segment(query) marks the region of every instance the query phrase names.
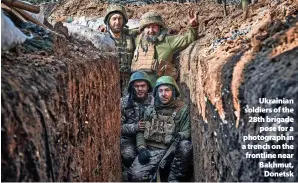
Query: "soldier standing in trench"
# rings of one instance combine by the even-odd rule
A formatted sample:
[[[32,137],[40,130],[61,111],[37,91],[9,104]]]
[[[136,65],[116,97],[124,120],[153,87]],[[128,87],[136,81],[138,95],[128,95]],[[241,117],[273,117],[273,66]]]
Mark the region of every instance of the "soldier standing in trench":
[[[177,182],[184,181],[192,157],[192,145],[190,141],[191,130],[189,116],[189,106],[179,99],[180,92],[176,82],[171,76],[161,76],[157,81],[153,92],[155,100],[154,105],[150,105],[146,110],[144,115],[145,131],[141,131],[137,133],[137,147],[139,154],[132,164],[130,173],[131,175],[132,181],[149,181],[155,180],[160,181],[160,177],[167,178],[167,181],[172,182]]]
[[[121,141],[120,145],[122,162],[123,177],[123,181],[131,181],[128,175],[128,171],[132,163],[137,156],[136,141],[136,134],[139,132],[144,130],[144,122],[142,121],[144,114],[145,110],[149,105],[153,105],[154,99],[150,92],[152,92],[152,86],[148,76],[145,72],[140,71],[132,74],[129,81],[128,90],[129,94],[126,96],[121,98]]]
[[[147,72],[154,87],[157,78],[164,75],[168,75],[173,77],[176,80],[178,76],[178,73],[172,62],[173,55],[175,51],[184,49],[196,39],[197,33],[198,24],[197,15],[193,10],[189,10],[189,23],[190,25],[187,32],[182,35],[167,35],[168,31],[160,15],[154,12],[150,12],[143,14],[140,20],[140,24],[139,29],[140,33],[135,40],[135,44],[136,48],[134,54],[131,67],[133,73],[134,71],[141,70]]]
[[[119,5],[110,5],[107,9],[107,10],[106,14],[104,18],[104,22],[106,25],[106,30],[110,36],[115,42],[116,50],[119,55],[120,59],[120,64],[119,62],[120,70],[120,77],[121,95],[122,97],[126,95],[127,93],[127,88],[129,80],[131,73],[131,64],[134,48],[135,48],[133,38],[127,34],[124,33],[123,29],[125,25],[128,21],[128,19],[125,8],[123,6]]]

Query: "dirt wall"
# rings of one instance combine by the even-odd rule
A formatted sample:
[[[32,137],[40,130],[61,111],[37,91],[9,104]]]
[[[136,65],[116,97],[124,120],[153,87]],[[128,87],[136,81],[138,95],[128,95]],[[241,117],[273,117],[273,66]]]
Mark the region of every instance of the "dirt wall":
[[[15,50],[1,55],[1,91],[2,95],[1,118],[1,181],[8,181],[94,181],[121,181],[121,173],[119,144],[120,130],[120,96],[118,64],[118,57],[111,53],[101,53],[89,43],[81,43],[79,47],[77,42],[70,42],[61,37],[55,37],[54,42],[54,52],[37,51],[30,53],[26,52],[23,45]]]
[[[219,47],[206,47],[203,41],[204,35],[197,41],[183,51],[180,57],[180,81],[185,98],[190,101],[192,129],[192,139],[194,146],[194,179],[199,182],[212,181],[242,181],[246,182],[277,181],[298,181],[298,176],[297,172],[293,177],[264,177],[264,171],[278,172],[287,171],[298,172],[297,144],[298,98],[297,94],[298,88],[298,41],[297,9],[288,14],[288,17],[280,17],[279,10],[290,7],[286,4],[271,8],[264,7],[256,12],[250,19],[242,23],[241,27],[250,27],[247,35],[234,39],[230,39]],[[249,123],[249,117],[291,117],[296,121],[292,123],[279,124],[283,127],[293,127],[293,131],[282,132],[272,131],[259,132],[260,127],[277,127],[275,123]],[[247,106],[252,107],[275,108],[281,106],[286,106],[294,109],[295,113],[258,113],[250,114],[243,112]],[[248,135],[276,136],[280,135],[293,136],[295,140],[283,141],[249,141],[243,142],[243,136]],[[293,150],[283,149],[274,150],[272,149],[253,150],[242,149],[242,145],[253,144],[266,144],[271,145],[281,145],[285,143],[295,146]],[[246,152],[253,153],[294,154],[294,158],[284,159],[250,159],[245,157]],[[296,103],[287,105],[273,104],[259,104],[259,98],[278,99],[286,98],[293,99]],[[291,162],[294,167],[278,169],[274,168],[259,168],[259,162],[266,162],[287,163]],[[227,38],[233,34],[226,34]],[[234,22],[239,21],[236,17]]]

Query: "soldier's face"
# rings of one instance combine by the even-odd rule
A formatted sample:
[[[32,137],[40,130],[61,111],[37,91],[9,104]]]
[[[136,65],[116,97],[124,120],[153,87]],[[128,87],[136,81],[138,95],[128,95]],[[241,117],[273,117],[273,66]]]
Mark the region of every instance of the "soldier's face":
[[[171,101],[173,94],[171,87],[165,85],[161,85],[160,87],[159,85],[158,92],[159,98],[161,103],[163,104],[167,104]]]
[[[157,36],[159,35],[160,29],[159,25],[155,24],[151,24],[147,26],[144,29],[144,35],[146,39],[150,42],[156,42]]]
[[[136,92],[136,97],[139,98],[144,98],[146,97],[148,93],[149,87],[146,81],[134,81],[134,82],[133,86]]]
[[[121,14],[115,13],[117,14],[113,14],[110,19],[109,21],[109,25],[113,33],[120,33],[122,30],[123,25],[124,21],[123,16]]]

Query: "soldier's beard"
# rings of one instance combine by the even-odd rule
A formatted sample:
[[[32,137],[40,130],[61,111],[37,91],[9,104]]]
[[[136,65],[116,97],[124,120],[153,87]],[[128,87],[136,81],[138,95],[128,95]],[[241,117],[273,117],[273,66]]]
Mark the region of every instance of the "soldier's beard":
[[[158,39],[157,39],[160,33],[160,32],[156,33],[155,35],[149,34],[145,34],[144,37],[145,40],[150,43],[156,43]]]
[[[150,42],[151,43],[156,43],[157,41],[157,36],[149,35],[147,36],[146,37],[146,41]]]
[[[117,34],[121,33],[121,28],[116,28],[110,27],[112,32],[115,34]]]

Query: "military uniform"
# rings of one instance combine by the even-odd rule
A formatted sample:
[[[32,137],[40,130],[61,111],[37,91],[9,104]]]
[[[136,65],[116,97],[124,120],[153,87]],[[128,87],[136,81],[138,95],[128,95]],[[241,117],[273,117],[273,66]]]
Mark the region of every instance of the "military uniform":
[[[148,164],[143,165],[140,163],[138,158],[136,158],[131,167],[131,175],[133,181],[150,181],[153,177],[154,173],[161,162],[168,149],[173,147],[173,151],[164,160],[162,170],[169,169],[169,175],[167,181],[180,181],[184,179],[190,162],[192,157],[192,145],[190,141],[191,132],[189,116],[189,109],[187,104],[178,99],[174,98],[173,101],[168,104],[162,104],[156,100],[154,106],[149,106],[145,112],[144,116],[145,126],[145,132],[138,132],[137,137],[137,146],[139,150],[142,148],[146,147],[150,154],[150,160]],[[158,79],[154,92],[154,97],[157,98],[157,91],[158,87],[165,84],[173,86],[175,89],[176,97],[179,97],[180,92],[174,79],[168,76],[163,76]]]
[[[123,181],[129,181],[127,173],[128,169],[131,165],[137,155],[136,144],[136,135],[139,130],[138,127],[138,122],[143,119],[144,113],[147,107],[154,103],[154,99],[152,95],[148,93],[147,98],[142,100],[141,101],[134,96],[133,91],[134,93],[132,86],[134,81],[139,80],[143,80],[148,82],[149,88],[148,92],[152,92],[152,86],[147,74],[143,72],[136,72],[130,78],[128,90],[129,94],[121,99],[121,154],[123,166]]]
[[[128,94],[127,89],[128,84],[131,73],[131,65],[134,48],[134,44],[131,36],[126,35],[122,34],[120,38],[112,38],[115,42],[116,50],[119,56],[120,62],[119,61],[120,73],[120,82],[121,92],[121,96],[124,96]]]
[[[132,36],[126,34],[122,31],[120,38],[115,38],[111,32],[112,31],[108,29],[108,33],[110,36],[115,42],[115,44],[116,50],[119,56],[120,83],[121,91],[121,96],[124,96],[128,94],[127,91],[129,80],[131,73],[131,65],[133,54],[133,52],[135,48],[134,42]],[[128,21],[127,15],[124,7],[123,6],[115,5],[110,5],[107,10],[107,12],[105,16],[104,21],[108,28],[109,29],[109,20],[113,13],[119,13],[123,16],[124,24],[125,25]]]
[[[136,47],[131,67],[133,72],[137,70],[142,70],[148,73],[149,76],[153,85],[155,85],[156,79],[161,76],[166,75],[172,76],[175,80],[178,77],[178,73],[174,66],[172,61],[174,52],[185,48],[195,40],[197,36],[197,27],[189,27],[188,31],[182,35],[173,35],[171,36],[167,35],[167,30],[165,25],[160,15],[152,12],[148,12],[143,15],[140,20],[140,26],[139,30],[142,31],[147,25],[152,24],[156,24],[160,26],[160,33],[157,38],[157,42],[155,44],[145,43],[142,38],[144,33],[141,34],[136,38],[135,43]]]

